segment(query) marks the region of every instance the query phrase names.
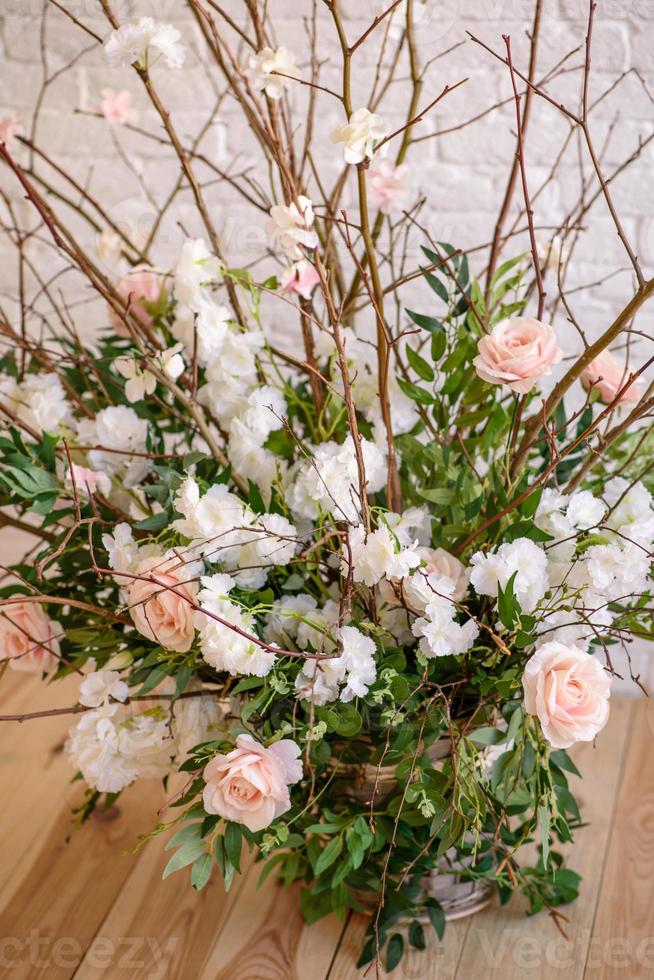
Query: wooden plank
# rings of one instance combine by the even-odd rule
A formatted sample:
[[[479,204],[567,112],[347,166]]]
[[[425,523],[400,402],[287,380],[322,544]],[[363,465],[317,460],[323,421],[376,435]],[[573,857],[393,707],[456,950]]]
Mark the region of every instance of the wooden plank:
[[[125,977],[125,960],[130,962],[129,980],[157,977],[174,978],[196,978],[243,886],[243,878],[236,879],[229,893],[225,893],[220,875],[216,872],[206,887],[199,893],[192,888],[190,882],[190,869],[183,869],[162,882],[162,872],[172,852],[163,850],[170,833],[152,841],[146,846],[118,894],[106,919],[101,923],[74,980],[110,980]],[[154,810],[150,820],[155,823]]]
[[[0,935],[4,938],[3,955],[11,964],[11,980],[69,980],[135,862],[135,855],[120,853],[132,847],[138,834],[151,827],[153,811],[162,803],[161,785],[150,780],[144,782],[126,791],[114,813],[104,818],[93,818],[66,841],[70,829],[70,811],[68,805],[62,810],[48,834],[36,839],[32,844],[34,856],[29,872],[12,891],[6,891],[0,914]],[[47,807],[47,802],[40,799],[39,808]]]
[[[217,937],[197,980],[319,980],[327,975],[344,924],[334,916],[330,916],[311,926],[304,924],[300,911],[298,888],[286,889],[270,878],[260,889],[256,887],[262,868],[260,864],[252,867],[248,873],[240,894]]]
[[[472,917],[456,976],[457,980],[468,980],[472,977],[482,977],[486,980],[523,980],[526,976],[542,980],[580,980],[584,974],[587,946],[602,878],[602,859],[611,830],[618,785],[633,718],[633,701],[614,699],[609,722],[597,739],[597,747],[589,743],[578,744],[572,754],[582,775],[572,788],[580,803],[582,816],[590,825],[577,832],[575,844],[570,852],[570,866],[579,872],[583,878],[580,896],[575,903],[562,909],[570,918],[567,941],[559,934],[549,916],[544,912],[529,919],[525,917],[526,901],[516,898],[505,908],[494,906]],[[627,878],[623,872],[623,887]]]
[[[616,978],[652,977],[654,973],[654,753],[651,748],[654,731],[654,706],[650,698],[636,703],[634,732],[625,761],[624,775],[619,793],[613,826],[605,862],[601,893],[593,926],[584,976],[588,980],[612,980]]]
[[[2,844],[2,860],[0,864],[0,902],[9,881],[18,881],[26,872],[38,851],[32,843],[48,832],[72,793],[70,782],[74,772],[63,752],[63,742],[75,716],[54,716],[21,723],[0,722],[0,783],[4,788],[3,805],[0,809],[0,840]],[[16,713],[68,706],[76,703],[79,679],[72,677],[52,685],[46,685],[37,676],[8,671],[0,682],[2,713]]]
[[[378,974],[373,966],[366,975],[372,980],[378,977],[394,980],[450,980],[455,977],[458,964],[470,923],[470,919],[462,919],[447,924],[444,940],[440,943],[432,927],[425,926],[426,949],[422,951],[408,948],[400,964],[392,973],[388,974],[382,968]],[[328,976],[329,980],[353,980],[363,975],[364,970],[357,970],[356,965],[364,944],[364,935],[369,922],[368,918],[361,915],[353,915],[342,938],[331,969]]]

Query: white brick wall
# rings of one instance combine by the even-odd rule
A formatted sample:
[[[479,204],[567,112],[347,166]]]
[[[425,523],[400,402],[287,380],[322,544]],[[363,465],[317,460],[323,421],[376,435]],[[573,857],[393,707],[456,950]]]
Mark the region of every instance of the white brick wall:
[[[58,163],[92,189],[116,220],[134,219],[147,227],[153,213],[136,174],[141,174],[157,201],[164,201],[177,175],[177,161],[168,150],[120,129],[113,134],[104,122],[74,113],[97,106],[102,87],[131,89],[145,129],[160,131],[139,82],[128,69],[111,69],[97,46],[79,57],[71,70],[54,79],[46,95],[36,136]],[[465,247],[489,241],[515,145],[512,103],[463,130],[418,143],[412,150],[411,196],[428,195],[421,219],[435,236]],[[511,33],[515,63],[524,69],[534,0],[428,0],[428,14],[418,31],[419,56],[425,62],[459,42],[466,43],[433,63],[422,97],[425,104],[447,83],[468,75],[469,83],[438,106],[415,134],[423,135],[453,126],[511,95],[507,69],[465,37],[467,28],[500,52],[503,33]],[[632,278],[626,258],[601,199],[586,217],[568,285],[594,283],[620,268],[620,274],[570,297],[576,315],[591,338],[605,326],[628,298]],[[654,94],[654,0],[599,0],[594,35],[591,99],[597,98],[621,73],[636,66]],[[215,96],[202,64],[207,60],[197,29],[182,0],[115,0],[113,8],[122,21],[131,13],[147,13],[177,23],[190,50],[183,72],[155,69],[156,85],[182,136],[190,140],[204,120]],[[8,109],[19,112],[29,132],[30,115],[43,74],[39,43],[44,0],[2,0],[0,116]],[[654,104],[633,73],[592,114],[592,128],[608,174],[654,131]],[[611,189],[647,275],[654,275],[654,142]],[[253,260],[263,245],[262,214],[249,208],[222,183],[210,187],[206,193],[234,264]],[[538,73],[539,79],[568,52],[584,43],[588,0],[545,0]],[[569,126],[559,112],[536,99],[527,148],[530,186],[534,192],[548,174]],[[592,178],[587,158],[581,166],[574,141],[556,176],[535,204],[537,224],[556,225],[579,198],[580,178]],[[224,164],[238,153],[240,166],[257,161],[256,150],[232,100],[227,100],[220,112],[221,125],[204,140],[205,153]],[[55,7],[49,7],[44,33],[49,73],[58,70],[91,43]],[[268,0],[279,42],[292,47],[301,63],[307,58],[303,18],[311,13],[311,0]],[[179,196],[161,230],[155,259],[165,268],[176,252],[183,232],[202,233],[188,193]],[[340,59],[332,26],[318,2],[325,85],[338,85]],[[374,37],[357,51],[352,71],[356,103],[369,88],[378,45]],[[109,33],[97,0],[61,0],[63,6],[102,37]],[[373,0],[342,0],[349,38],[356,38],[375,15]],[[0,240],[0,294],[7,310],[15,293],[15,257],[6,240]],[[381,110],[390,125],[402,123],[408,87],[402,82],[391,88]],[[576,109],[580,82],[579,69],[552,83],[550,90]],[[317,129],[324,138],[339,118],[337,102],[323,95]],[[328,185],[339,167],[334,151],[324,139],[319,154]],[[79,326],[104,321],[104,311],[85,296]],[[427,305],[431,294],[418,282],[402,296],[403,305]],[[70,224],[89,244],[94,238],[87,225],[69,211]],[[32,253],[52,271],[52,255],[35,241]],[[574,334],[561,318],[558,324],[564,342],[573,350]],[[240,18],[244,0],[222,0],[226,10]],[[652,332],[654,315],[645,311],[639,322],[640,330]],[[3,173],[0,180],[21,209],[20,195]],[[115,150],[118,139],[134,172],[130,172]],[[580,69],[583,53],[571,56],[567,65]],[[301,106],[306,89],[292,96]],[[63,182],[49,174],[55,187]]]

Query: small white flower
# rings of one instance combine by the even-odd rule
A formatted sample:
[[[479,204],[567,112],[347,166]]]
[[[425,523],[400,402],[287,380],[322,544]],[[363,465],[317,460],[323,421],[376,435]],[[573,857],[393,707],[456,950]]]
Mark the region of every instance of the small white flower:
[[[598,525],[601,521],[607,508],[601,499],[595,498],[588,489],[570,494],[567,510],[567,517],[573,527],[582,530],[587,530]]]
[[[126,683],[122,681],[118,672],[114,670],[99,670],[85,676],[80,685],[79,703],[88,707],[97,708],[108,702],[110,697],[123,703],[129,695],[129,689]]]
[[[303,254],[299,246],[312,250],[318,246],[318,236],[313,229],[314,215],[311,199],[303,195],[299,195],[296,202],[287,205],[274,205],[270,210],[270,218],[266,224],[266,232],[272,244],[281,246],[290,261],[297,261],[303,258]]]
[[[146,444],[148,429],[148,421],[139,417],[133,409],[127,406],[119,405],[102,409],[94,419],[82,419],[77,423],[78,437],[81,444],[101,447],[89,452],[88,457],[92,468],[103,471],[109,476],[120,475],[126,487],[132,487],[139,483],[151,468],[151,461],[145,456]]]
[[[209,251],[203,239],[188,239],[182,246],[174,271],[174,294],[178,303],[187,304],[194,312],[198,312],[203,304],[211,300],[205,288],[222,280],[224,270],[221,261]]]
[[[366,158],[372,158],[376,143],[386,135],[387,130],[380,116],[372,113],[366,108],[361,108],[352,113],[347,124],[334,130],[330,137],[333,142],[343,144],[343,154],[345,162],[351,164],[359,164]]]
[[[185,49],[179,42],[180,32],[170,24],[163,24],[150,17],[142,16],[133,20],[113,31],[109,36],[104,45],[105,54],[110,64],[117,66],[126,66],[137,63],[141,68],[149,68],[158,58],[163,58],[169,68],[181,68],[185,59]]]
[[[250,56],[249,63],[248,77],[255,90],[263,90],[271,99],[276,100],[280,99],[291,78],[299,78],[299,70],[296,63],[294,54],[287,48],[283,46],[274,50],[267,47]],[[273,74],[277,72],[281,74]]]
[[[156,388],[156,378],[151,372],[141,369],[135,358],[130,355],[126,355],[118,358],[113,362],[116,369],[126,381],[125,388],[125,394],[128,400],[133,403],[143,400],[148,395],[153,394]]]
[[[183,348],[183,344],[179,343],[159,354],[157,359],[163,372],[174,381],[183,374],[185,367],[184,361],[180,353]]]

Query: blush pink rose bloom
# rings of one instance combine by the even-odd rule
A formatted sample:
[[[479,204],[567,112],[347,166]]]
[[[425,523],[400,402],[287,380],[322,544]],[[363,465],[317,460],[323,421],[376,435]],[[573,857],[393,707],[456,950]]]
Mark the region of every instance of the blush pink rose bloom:
[[[128,90],[115,91],[109,88],[105,88],[100,92],[103,98],[100,107],[101,112],[107,121],[121,125],[128,123],[136,123],[138,119],[138,113],[132,104],[132,95]]]
[[[129,603],[131,616],[135,626],[140,633],[169,651],[186,652],[191,648],[195,633],[193,622],[194,610],[191,603],[195,604],[198,591],[198,583],[190,580],[189,570],[175,554],[166,557],[151,556],[142,560],[136,568],[135,575],[155,578],[157,582],[134,579],[129,588]]]
[[[591,741],[604,726],[608,718],[611,680],[595,657],[576,647],[550,641],[539,648],[526,664],[523,680],[525,710],[539,718],[544,735],[554,748],[567,748],[579,741]]]
[[[144,327],[148,328],[152,325],[154,317],[144,304],[156,304],[160,300],[163,289],[161,276],[152,269],[145,267],[137,267],[116,281],[114,287],[120,296],[125,308],[129,307],[129,311]],[[125,325],[113,309],[109,306],[109,314],[112,327],[119,336],[128,337],[129,333]]]
[[[618,394],[627,383],[630,373],[629,369],[618,361],[609,351],[605,350],[600,353],[584,370],[581,375],[581,381],[584,389],[596,388],[603,403],[608,405],[615,400]],[[641,396],[641,389],[635,380],[620,395],[619,402],[637,402]]]
[[[400,207],[403,195],[405,181],[408,171],[407,166],[403,164],[396,166],[390,161],[385,159],[379,159],[373,162],[368,172],[368,182],[370,197],[373,204],[386,214],[390,213],[394,207]]]
[[[11,668],[17,671],[28,672],[48,671],[56,666],[60,652],[60,646],[57,637],[61,632],[57,624],[48,617],[39,604],[28,602],[16,602],[0,607],[0,660],[8,660]]]
[[[308,300],[314,287],[320,282],[320,278],[315,268],[309,261],[303,259],[284,269],[281,281],[281,288],[283,291],[295,293]]]
[[[496,325],[490,334],[482,337],[478,343],[478,355],[473,362],[479,377],[491,384],[505,384],[520,395],[528,393],[540,377],[551,373],[551,367],[562,359],[562,352],[558,345],[553,328],[531,317],[517,317]]]
[[[238,735],[235,749],[228,753],[218,755],[211,760],[204,769],[204,778],[206,785],[203,792],[203,801],[206,812],[246,826],[253,833],[266,827],[291,807],[288,785],[298,782],[302,777],[302,764],[300,758],[300,749],[294,741],[287,739],[276,742],[267,749],[248,734]]]

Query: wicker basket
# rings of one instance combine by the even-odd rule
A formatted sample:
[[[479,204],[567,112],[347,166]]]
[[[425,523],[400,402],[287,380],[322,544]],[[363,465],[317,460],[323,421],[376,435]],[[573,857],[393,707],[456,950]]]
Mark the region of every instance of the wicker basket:
[[[442,857],[435,868],[420,879],[426,898],[434,898],[439,902],[448,921],[465,917],[479,912],[489,904],[492,898],[493,884],[486,879],[472,879],[466,875],[467,861],[458,855],[456,848],[452,847]],[[339,774],[347,777],[351,782],[347,793],[362,803],[369,803],[373,797],[384,796],[396,784],[395,767],[380,767],[369,764],[350,765],[335,762],[334,767]],[[441,737],[428,748],[429,757],[434,765],[443,761],[451,755],[451,743],[449,738]],[[377,898],[373,893],[357,890],[352,893],[366,911],[373,911],[377,905]],[[495,754],[491,748],[483,755],[483,765],[489,768],[492,764]],[[429,921],[426,914],[418,920]]]

